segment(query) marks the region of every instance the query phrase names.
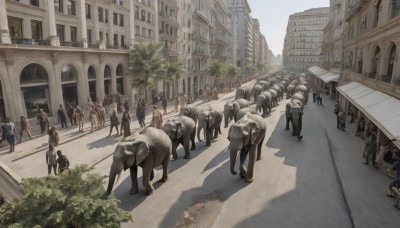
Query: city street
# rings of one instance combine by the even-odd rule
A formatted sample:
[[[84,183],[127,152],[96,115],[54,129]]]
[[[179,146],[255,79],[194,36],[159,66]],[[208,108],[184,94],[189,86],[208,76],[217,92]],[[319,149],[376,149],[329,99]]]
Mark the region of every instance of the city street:
[[[291,131],[284,131],[285,121],[284,110],[287,100],[283,100],[266,119],[268,127],[263,153],[263,159],[256,164],[253,184],[248,184],[238,177],[231,175],[229,169],[229,153],[223,153],[228,144],[227,129],[222,129],[222,135],[209,147],[205,147],[205,142],[197,142],[197,150],[192,152],[192,160],[184,160],[182,148],[178,150],[179,159],[169,163],[169,181],[162,184],[156,181],[161,178],[161,169],[157,168],[155,172],[154,195],[145,197],[139,169],[139,194],[132,196],[128,194],[131,183],[128,172],[123,172],[114,189],[114,194],[120,202],[120,207],[133,213],[134,227],[265,227],[265,223],[270,227],[353,227],[342,192],[342,188],[335,170],[331,152],[342,159],[336,150],[341,147],[351,146],[337,143],[343,133],[336,131],[333,114],[329,105],[333,101],[326,101],[323,107],[310,102],[305,108],[303,133],[304,138],[301,142],[291,135]],[[94,167],[94,172],[107,176],[112,160],[112,154],[116,143],[122,138],[114,136],[107,138],[109,127],[91,133],[87,130],[83,133],[76,133],[76,129],[68,129],[61,132],[60,149],[68,156],[72,165],[85,164]],[[21,177],[38,177],[47,175],[45,160],[47,136],[17,145],[15,153],[3,153],[0,158],[4,162]],[[373,174],[364,171],[365,167],[360,165],[363,170],[362,177],[367,178],[370,174],[381,181],[380,189],[385,203],[382,209],[399,221],[398,212],[392,209],[390,199],[385,199],[386,187],[391,180],[377,171],[372,169]],[[356,224],[365,225],[361,222],[368,218],[368,209],[357,207],[352,213]],[[221,97],[218,101],[205,102],[202,106],[210,104],[222,109],[225,102],[234,98],[234,91]],[[344,161],[339,166],[345,173],[343,182],[350,182],[352,168]],[[348,190],[350,194],[354,191],[354,205],[361,205],[356,195],[361,190],[354,190],[351,185]],[[359,227],[376,227],[374,223],[380,222],[378,217],[368,221],[371,226],[356,226]],[[171,107],[164,120],[176,116]],[[134,117],[132,129],[137,129],[138,124]],[[202,101],[197,101],[194,105],[200,105]],[[329,115],[332,115],[331,121],[327,121]],[[362,149],[362,141],[357,144]],[[367,200],[372,195],[365,195]],[[151,117],[147,116],[146,120],[150,121]],[[124,226],[131,227],[131,223]],[[375,200],[369,200],[373,204]]]

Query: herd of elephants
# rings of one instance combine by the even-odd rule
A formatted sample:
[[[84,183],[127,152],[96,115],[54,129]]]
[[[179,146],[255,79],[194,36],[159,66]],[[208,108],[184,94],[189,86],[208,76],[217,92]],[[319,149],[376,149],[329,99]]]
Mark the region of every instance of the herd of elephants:
[[[166,121],[162,130],[151,127],[144,128],[139,134],[125,138],[116,146],[110,171],[109,180],[106,195],[111,194],[116,178],[122,171],[129,168],[132,184],[130,194],[135,194],[139,191],[137,178],[139,165],[143,170],[143,184],[146,190],[145,195],[151,195],[154,189],[151,183],[154,177],[153,169],[161,165],[163,169],[162,182],[166,182],[168,178],[168,165],[172,155],[174,160],[178,158],[177,147],[181,144],[185,152],[184,159],[191,159],[190,150],[196,150],[195,135],[201,143],[201,129],[206,142],[206,146],[211,146],[212,140],[216,139],[221,132],[221,125],[224,117],[224,127],[227,128],[229,123],[234,120],[228,131],[229,144],[226,150],[230,152],[230,172],[236,176],[235,166],[238,153],[240,153],[240,177],[249,183],[253,181],[253,172],[256,161],[262,158],[261,151],[267,128],[265,117],[271,113],[271,109],[278,105],[278,101],[283,100],[286,93],[286,99],[291,99],[286,106],[286,131],[292,123],[292,136],[297,136],[298,140],[302,139],[301,133],[302,123],[303,107],[307,102],[309,87],[305,75],[297,75],[281,72],[272,75],[258,77],[254,87],[244,86],[237,88],[235,99],[227,102],[222,111],[210,106],[203,108],[195,106],[183,106],[178,117],[174,119]],[[249,155],[248,165],[246,168],[244,162]]]

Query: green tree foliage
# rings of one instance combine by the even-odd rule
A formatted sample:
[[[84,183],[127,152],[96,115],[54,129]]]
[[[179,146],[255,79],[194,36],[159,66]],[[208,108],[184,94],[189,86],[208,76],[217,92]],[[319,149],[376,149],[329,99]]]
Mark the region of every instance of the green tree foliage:
[[[183,64],[180,62],[165,62],[163,68],[163,80],[167,82],[171,82],[175,80],[179,80],[182,77],[183,73]]]
[[[247,76],[253,76],[256,70],[256,67],[250,64],[248,64],[244,66],[244,72],[245,72]]]
[[[225,75],[227,71],[227,69],[226,65],[218,61],[214,61],[210,63],[209,68],[209,74],[214,77],[214,86],[216,86],[216,83],[217,79]]]
[[[163,71],[164,60],[161,54],[162,44],[154,42],[148,42],[146,43],[141,43],[135,44],[133,49],[130,53],[129,58],[129,71],[131,76],[132,82],[132,87],[139,89],[145,89],[146,92],[145,95],[147,101],[147,89],[153,85],[155,77]]]
[[[118,208],[116,199],[112,196],[107,198],[102,197],[105,191],[102,183],[103,177],[97,174],[93,174],[87,173],[91,170],[86,165],[82,165],[64,172],[60,175],[40,178],[29,178],[22,181],[21,188],[23,195],[19,198],[8,204],[3,205],[0,209],[0,224],[12,227],[71,227],[75,228],[86,227],[120,227],[121,223],[130,221],[131,217],[129,213]]]
[[[234,78],[240,74],[240,68],[237,67],[237,66],[230,64],[227,67],[227,73],[229,77]]]

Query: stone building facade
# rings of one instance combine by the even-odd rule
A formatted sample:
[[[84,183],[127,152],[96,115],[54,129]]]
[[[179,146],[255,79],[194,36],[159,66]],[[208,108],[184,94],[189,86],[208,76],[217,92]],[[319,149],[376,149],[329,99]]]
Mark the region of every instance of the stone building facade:
[[[284,44],[283,54],[283,63],[285,68],[290,71],[297,72],[306,72],[309,67],[315,66],[319,66],[321,61],[320,55],[323,37],[323,30],[328,23],[329,15],[329,7],[324,7],[322,8],[315,8],[291,15],[288,22]]]
[[[9,117],[14,121],[18,120],[20,115],[26,115],[30,118],[35,118],[39,108],[54,116],[59,105],[77,104],[84,108],[86,100],[90,97],[94,100],[103,100],[105,96],[119,93],[131,98],[130,80],[125,76],[128,69],[128,48],[133,45],[134,35],[134,15],[128,12],[133,12],[134,0],[127,1],[63,0],[46,1],[42,0],[33,1],[23,0],[18,1],[0,0],[0,74],[2,98],[0,102],[0,115]]]

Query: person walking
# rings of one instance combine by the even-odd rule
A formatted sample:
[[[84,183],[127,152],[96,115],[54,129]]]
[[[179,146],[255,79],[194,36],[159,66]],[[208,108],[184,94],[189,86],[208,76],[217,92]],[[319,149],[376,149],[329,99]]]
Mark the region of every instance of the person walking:
[[[156,105],[154,105],[153,108],[153,112],[152,121],[150,125],[152,127],[159,128],[157,129],[162,129],[162,127],[163,121],[161,112],[158,110]]]
[[[369,165],[369,159],[372,159],[372,163],[375,168],[376,166],[375,160],[377,151],[376,135],[372,133],[371,138],[366,144],[363,156],[365,158],[365,162],[363,164]]]
[[[91,124],[91,131],[92,133],[94,129],[98,128],[98,114],[95,109],[91,108],[89,110],[89,117]]]
[[[144,100],[143,101],[142,99],[138,101],[138,107],[137,105],[136,115],[138,119],[140,126],[140,127],[144,127],[146,126],[145,123],[145,108],[146,110]]]
[[[110,117],[114,111],[115,112],[117,113],[117,108],[118,110],[117,103],[115,100],[116,99],[112,99],[110,106]]]
[[[88,97],[86,104],[86,109],[88,112],[89,114],[90,111],[90,107],[93,111],[95,107],[94,108],[94,103],[92,101],[90,97]]]
[[[83,132],[84,119],[85,115],[83,110],[77,105],[75,105],[75,114],[76,122],[78,126],[79,129],[78,132]]]
[[[343,131],[345,131],[346,120],[347,116],[345,112],[342,112],[342,116],[341,120],[340,129]]]
[[[49,145],[49,149],[46,153],[46,161],[48,168],[48,175],[51,175],[51,171],[53,168],[54,174],[55,175],[57,175],[57,163],[56,152],[54,151],[54,147],[51,145]]]
[[[64,124],[67,129],[67,124],[66,119],[67,121],[67,115],[65,110],[61,104],[60,104],[59,108],[57,112],[58,116],[58,122],[59,124],[61,120],[62,129],[63,127],[64,129]]]
[[[317,95],[315,91],[312,93],[313,97],[313,103],[316,103],[316,97]]]
[[[37,117],[37,123],[36,123],[37,125],[39,121],[41,132],[42,135],[46,133],[46,123],[47,125],[47,132],[49,129],[49,123],[47,114],[45,113],[43,109],[40,109],[38,114]]]
[[[56,159],[58,166],[58,173],[60,174],[64,171],[68,169],[70,164],[68,158],[67,159],[66,155],[63,155],[61,150],[58,150],[57,153],[57,157],[58,155],[57,161]]]
[[[179,108],[180,102],[179,96],[176,96],[175,99],[175,112],[178,112]]]
[[[336,116],[337,116],[340,110],[340,105],[338,101],[337,100],[334,106],[334,112]]]
[[[69,105],[69,106],[67,110],[67,115],[70,120],[71,124],[71,126],[77,125],[76,124],[76,110],[73,105]]]
[[[124,110],[129,112],[130,109],[128,100],[125,100],[124,105]]]
[[[115,127],[117,132],[117,136],[119,135],[119,131],[118,127],[120,123],[119,122],[118,115],[117,117],[117,112],[113,111],[112,115],[110,117],[110,131],[108,137],[110,137],[113,129]]]
[[[57,127],[56,126],[52,126],[49,130],[48,135],[49,135],[49,139],[48,144],[52,146],[53,147],[54,147],[58,146],[59,142],[59,135],[57,129]]]
[[[353,108],[351,107],[349,111],[350,119],[350,123],[354,123],[354,118],[355,114]]]
[[[121,121],[121,125],[120,134],[121,136],[123,133],[123,138],[125,138],[131,135],[130,122],[131,124],[131,118],[129,114],[129,112],[125,111],[123,114]]]
[[[30,126],[29,122],[23,114],[21,117],[21,124],[20,122],[21,128],[19,142],[20,143],[22,142],[22,138],[24,133],[26,132],[28,135],[31,141],[32,138],[30,130]]]
[[[8,119],[10,118],[6,118],[6,119],[2,126],[3,135],[6,139],[10,146],[10,148],[9,152],[13,152],[15,151],[16,137],[17,132],[16,131],[15,124]]]
[[[366,123],[364,117],[361,117],[358,123],[356,136],[364,137],[365,127]]]
[[[179,102],[181,107],[186,105],[187,100],[185,95],[186,94],[182,93],[180,95],[180,102]]]
[[[164,111],[164,115],[168,114],[167,113],[167,103],[168,103],[166,98],[164,95],[162,98],[162,106]]]
[[[341,124],[343,117],[343,111],[341,108],[337,116],[337,129],[341,129]]]

